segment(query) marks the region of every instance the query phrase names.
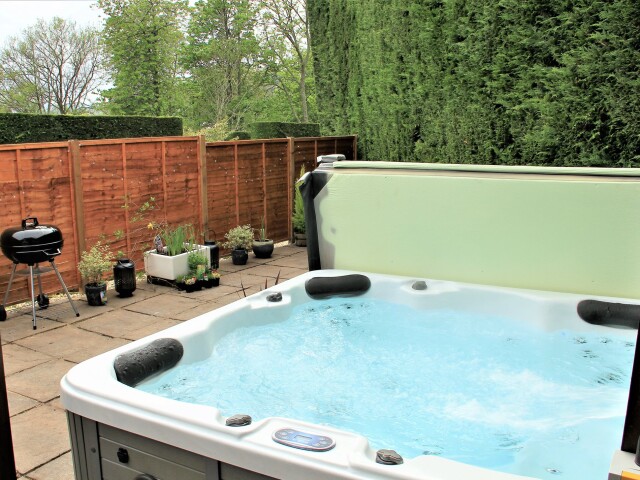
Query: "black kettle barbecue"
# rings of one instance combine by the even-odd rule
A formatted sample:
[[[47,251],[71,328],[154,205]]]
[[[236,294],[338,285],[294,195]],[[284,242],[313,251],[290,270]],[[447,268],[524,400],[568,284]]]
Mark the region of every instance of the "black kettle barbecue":
[[[30,278],[33,322],[33,329],[36,329],[34,273],[37,277],[39,290],[37,301],[40,308],[46,308],[49,303],[48,297],[43,292],[40,274],[54,270],[76,315],[80,316],[70,296],[66,286],[54,262],[56,256],[60,255],[64,243],[61,231],[53,225],[40,225],[36,217],[31,217],[22,220],[21,227],[9,228],[3,231],[0,237],[0,247],[3,254],[13,262],[13,267],[2,305],[0,309],[0,321],[4,321],[7,317],[5,307],[15,274],[22,275],[29,274]],[[28,264],[28,270],[16,272],[17,264]],[[39,267],[39,263],[50,261],[51,267]]]

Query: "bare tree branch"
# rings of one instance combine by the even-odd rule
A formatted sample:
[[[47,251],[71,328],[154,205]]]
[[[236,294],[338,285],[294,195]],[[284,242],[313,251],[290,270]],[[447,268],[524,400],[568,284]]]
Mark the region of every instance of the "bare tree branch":
[[[33,27],[25,29],[21,37],[14,37],[9,40],[8,44],[0,54],[0,104],[14,112],[41,113],[58,113],[65,114],[80,111],[88,107],[92,101],[90,95],[106,79],[99,39],[99,32],[91,28],[77,28],[75,23],[59,18],[55,18],[48,23],[40,19]]]

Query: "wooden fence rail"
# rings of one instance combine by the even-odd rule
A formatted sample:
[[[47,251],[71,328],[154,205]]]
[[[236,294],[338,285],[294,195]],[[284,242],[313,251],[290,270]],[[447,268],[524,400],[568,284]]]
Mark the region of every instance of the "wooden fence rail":
[[[224,233],[234,226],[248,223],[257,229],[264,218],[269,237],[277,241],[290,240],[294,182],[302,167],[310,172],[315,166],[316,156],[340,152],[350,159],[357,159],[357,136],[253,140],[206,143],[204,137],[172,137],[78,141],[0,146],[0,229],[19,226],[23,218],[37,217],[40,223],[55,225],[61,230],[65,244],[56,262],[68,288],[78,288],[81,283],[77,266],[81,252],[101,239],[108,243],[114,253],[121,251],[133,258],[138,268],[143,269],[142,251],[151,245],[153,234],[147,227],[149,222],[166,222],[172,226],[187,223],[193,224],[203,239],[223,241]],[[30,298],[27,280],[20,277],[12,286],[8,303],[15,303]],[[0,296],[6,291],[12,263],[6,257],[0,256]],[[58,292],[59,285],[54,275],[43,275],[44,292]],[[140,207],[153,198],[154,209],[140,215]]]

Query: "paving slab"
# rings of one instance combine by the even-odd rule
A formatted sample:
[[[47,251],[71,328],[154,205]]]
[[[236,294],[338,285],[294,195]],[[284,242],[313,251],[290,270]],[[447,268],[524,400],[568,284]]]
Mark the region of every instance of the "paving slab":
[[[253,275],[260,276],[268,277],[274,280],[277,278],[282,279],[287,279],[292,278],[306,272],[308,270],[298,268],[288,267],[277,265],[271,264],[267,264],[252,272]],[[273,281],[270,281],[268,285],[273,286]]]
[[[113,310],[113,307],[106,305],[94,307],[89,305],[85,300],[76,300],[74,303],[80,315],[76,317],[75,313],[69,303],[62,303],[40,311],[39,315],[50,320],[55,320],[62,323],[71,324],[99,315],[107,311]]]
[[[235,265],[229,261],[221,261],[218,269],[221,274],[228,273],[233,273],[238,272],[252,268],[260,265],[250,260],[244,265]]]
[[[112,337],[116,337],[129,340],[135,340],[180,323],[180,321],[166,318],[162,318],[133,311],[121,310],[115,310],[77,324],[78,328]]]
[[[109,295],[108,304],[110,308],[117,309],[122,308],[131,304],[139,302],[144,300],[164,293],[164,290],[156,289],[158,290],[137,288],[136,289],[131,297],[119,297],[115,291],[109,291]],[[138,281],[139,284],[147,285],[146,280]]]
[[[307,256],[303,254],[298,254],[290,256],[276,258],[268,264],[275,265],[285,267],[289,267],[303,269],[304,271],[308,271],[308,263]]]
[[[32,316],[22,315],[15,317],[10,317],[5,321],[0,323],[0,333],[3,345],[7,343],[11,342],[39,333],[63,327],[64,324],[54,321],[41,318],[37,318],[37,330],[34,331],[32,327]]]
[[[54,459],[40,467],[28,473],[28,477],[33,480],[75,480],[71,451]]]
[[[127,343],[127,341],[119,338],[113,338],[100,334],[80,329],[73,325],[66,325],[61,328],[45,332],[26,338],[16,341],[18,345],[38,351],[57,358],[62,358],[77,363]]]
[[[40,404],[35,400],[19,394],[14,392],[7,392],[10,416],[16,415],[32,408]]]
[[[25,474],[70,451],[70,442],[65,412],[47,405],[42,405],[12,417],[11,422],[16,467],[20,474]]]
[[[240,290],[242,286],[247,287],[261,285],[264,287],[265,278],[251,273],[260,270],[250,271],[231,273],[226,274],[221,277],[221,286],[229,286],[234,287]],[[266,268],[263,266],[259,268]]]
[[[293,245],[284,245],[286,246],[279,247],[274,250],[274,257],[277,256],[303,255],[306,259],[307,255],[307,251],[306,247],[300,247]]]
[[[50,361],[6,377],[7,390],[41,402],[46,402],[52,400],[60,395],[60,379],[76,364],[60,359],[55,359]]]
[[[3,354],[5,376],[30,368],[53,359],[50,355],[43,354],[43,353],[20,346],[16,344],[8,344],[2,348]]]
[[[175,319],[182,321],[190,320],[200,315],[207,313],[220,307],[222,305],[217,301],[225,296],[224,295],[208,301],[192,309],[184,311],[179,314],[175,315]]]
[[[132,311],[165,318],[171,318],[185,311],[200,305],[200,303],[197,299],[181,295],[176,289],[174,293],[172,292],[157,296],[125,307],[125,311]]]

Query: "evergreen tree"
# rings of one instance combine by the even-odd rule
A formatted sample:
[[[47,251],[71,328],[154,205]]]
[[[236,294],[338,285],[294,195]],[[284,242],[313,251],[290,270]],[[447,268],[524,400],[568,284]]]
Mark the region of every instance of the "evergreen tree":
[[[181,75],[178,53],[183,41],[183,36],[180,28],[186,12],[187,0],[98,0],[98,5],[107,15],[103,33],[112,71],[113,88],[102,93],[106,100],[105,109],[112,114],[147,115],[177,115],[180,103],[179,90]]]

